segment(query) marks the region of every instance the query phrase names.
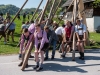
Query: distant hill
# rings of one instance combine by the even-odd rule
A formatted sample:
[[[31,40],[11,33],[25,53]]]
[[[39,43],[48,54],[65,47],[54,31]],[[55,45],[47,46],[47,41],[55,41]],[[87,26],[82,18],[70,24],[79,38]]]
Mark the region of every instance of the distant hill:
[[[20,8],[19,8],[14,5],[8,4],[10,5],[0,5],[0,13],[3,12],[1,13],[6,14],[8,11],[11,15],[15,15]],[[28,9],[23,9],[20,14],[27,13],[32,14],[32,12],[33,12],[37,9],[35,8],[26,8]],[[41,9],[38,10],[41,11]]]

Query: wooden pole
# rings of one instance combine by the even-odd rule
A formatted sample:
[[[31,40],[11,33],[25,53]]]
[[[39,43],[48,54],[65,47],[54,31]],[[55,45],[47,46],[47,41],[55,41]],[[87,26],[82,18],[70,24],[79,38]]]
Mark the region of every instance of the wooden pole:
[[[56,2],[56,0],[54,0],[51,8],[50,11],[47,22],[46,21],[46,25],[48,25],[50,20],[50,18],[52,14],[53,9]]]
[[[55,10],[54,10],[52,15],[51,18],[52,19],[56,13],[60,5],[62,0],[60,0],[58,3],[58,4]]]
[[[26,4],[28,1],[29,0],[26,0],[22,6],[16,14],[15,16],[10,23],[6,29],[5,32],[6,34],[6,32],[10,26],[14,21],[20,12]],[[1,35],[0,40],[2,37]]]
[[[30,21],[32,21],[34,18],[40,7],[43,1],[44,0],[41,0],[40,4],[39,5],[35,11]]]
[[[47,0],[47,2],[44,8],[40,18],[39,22],[40,24],[42,20],[45,13],[47,7],[50,1],[51,0]]]
[[[78,0],[79,2],[78,6],[79,12],[79,18],[82,18],[83,22],[84,25],[85,23],[86,27],[87,28],[86,17],[85,12],[82,13],[80,12],[84,10],[84,5],[83,0]],[[89,40],[88,35],[88,31],[87,29],[86,35],[86,40],[85,45],[89,45]]]
[[[35,21],[39,21],[38,20],[41,15],[43,11],[43,9],[39,14],[37,18],[36,17]]]
[[[60,23],[63,18],[64,18],[71,7],[74,1],[75,0],[73,0],[67,9],[65,15],[64,13],[62,17],[61,18],[61,19],[58,24]]]
[[[73,11],[73,18],[74,22],[73,20],[74,24],[73,22],[74,26],[75,26],[76,25],[76,21],[77,9],[77,0],[74,0],[74,4]],[[72,61],[75,61],[75,54],[76,44],[76,40],[75,42],[76,36],[74,31],[73,38],[73,50],[72,57]],[[75,28],[75,27],[74,27],[74,28]]]

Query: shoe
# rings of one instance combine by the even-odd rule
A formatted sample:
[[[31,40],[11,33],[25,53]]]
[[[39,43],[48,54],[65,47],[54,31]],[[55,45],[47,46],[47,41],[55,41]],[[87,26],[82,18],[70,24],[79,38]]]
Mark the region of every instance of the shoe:
[[[82,59],[82,52],[79,52],[80,56],[79,59]]]
[[[33,68],[36,69],[40,66],[37,65]]]
[[[30,55],[29,59],[30,58],[34,58],[34,56]]]
[[[65,58],[65,55],[62,54],[61,57],[64,58]]]
[[[25,68],[28,68],[28,64],[27,63]]]
[[[59,51],[59,53],[62,53],[62,51]]]
[[[43,67],[39,67],[35,70],[38,71],[39,71],[43,69]]]
[[[54,58],[54,56],[52,56],[51,59],[52,61]]]
[[[44,61],[48,60],[48,57],[46,57],[45,56]]]
[[[82,57],[81,60],[84,60],[84,57]]]
[[[82,57],[79,57],[79,59],[82,59]]]
[[[23,62],[19,62],[21,63],[17,66],[22,66]]]
[[[22,54],[19,54],[19,59],[21,59],[22,58]]]

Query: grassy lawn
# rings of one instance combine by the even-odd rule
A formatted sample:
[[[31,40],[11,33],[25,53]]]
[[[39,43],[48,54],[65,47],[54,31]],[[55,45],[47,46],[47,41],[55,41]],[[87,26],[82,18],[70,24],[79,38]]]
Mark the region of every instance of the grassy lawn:
[[[1,41],[0,39],[0,55],[9,54],[17,54],[19,52],[19,48],[17,47],[16,47],[19,41],[20,33],[20,31],[22,23],[22,18],[21,16],[21,20],[16,19],[15,22],[16,26],[15,35],[14,33],[15,38],[15,42],[13,43],[11,39],[10,40],[7,44],[8,45],[4,45],[3,38],[2,39]],[[97,43],[100,42],[100,33],[90,33],[90,39],[92,39],[97,42],[92,46],[88,46],[85,48],[100,48],[100,44]]]

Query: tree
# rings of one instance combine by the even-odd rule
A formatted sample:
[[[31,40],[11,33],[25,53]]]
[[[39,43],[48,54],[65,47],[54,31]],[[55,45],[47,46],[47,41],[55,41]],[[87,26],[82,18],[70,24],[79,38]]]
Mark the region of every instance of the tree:
[[[93,4],[94,7],[100,7],[100,0],[95,0]]]

